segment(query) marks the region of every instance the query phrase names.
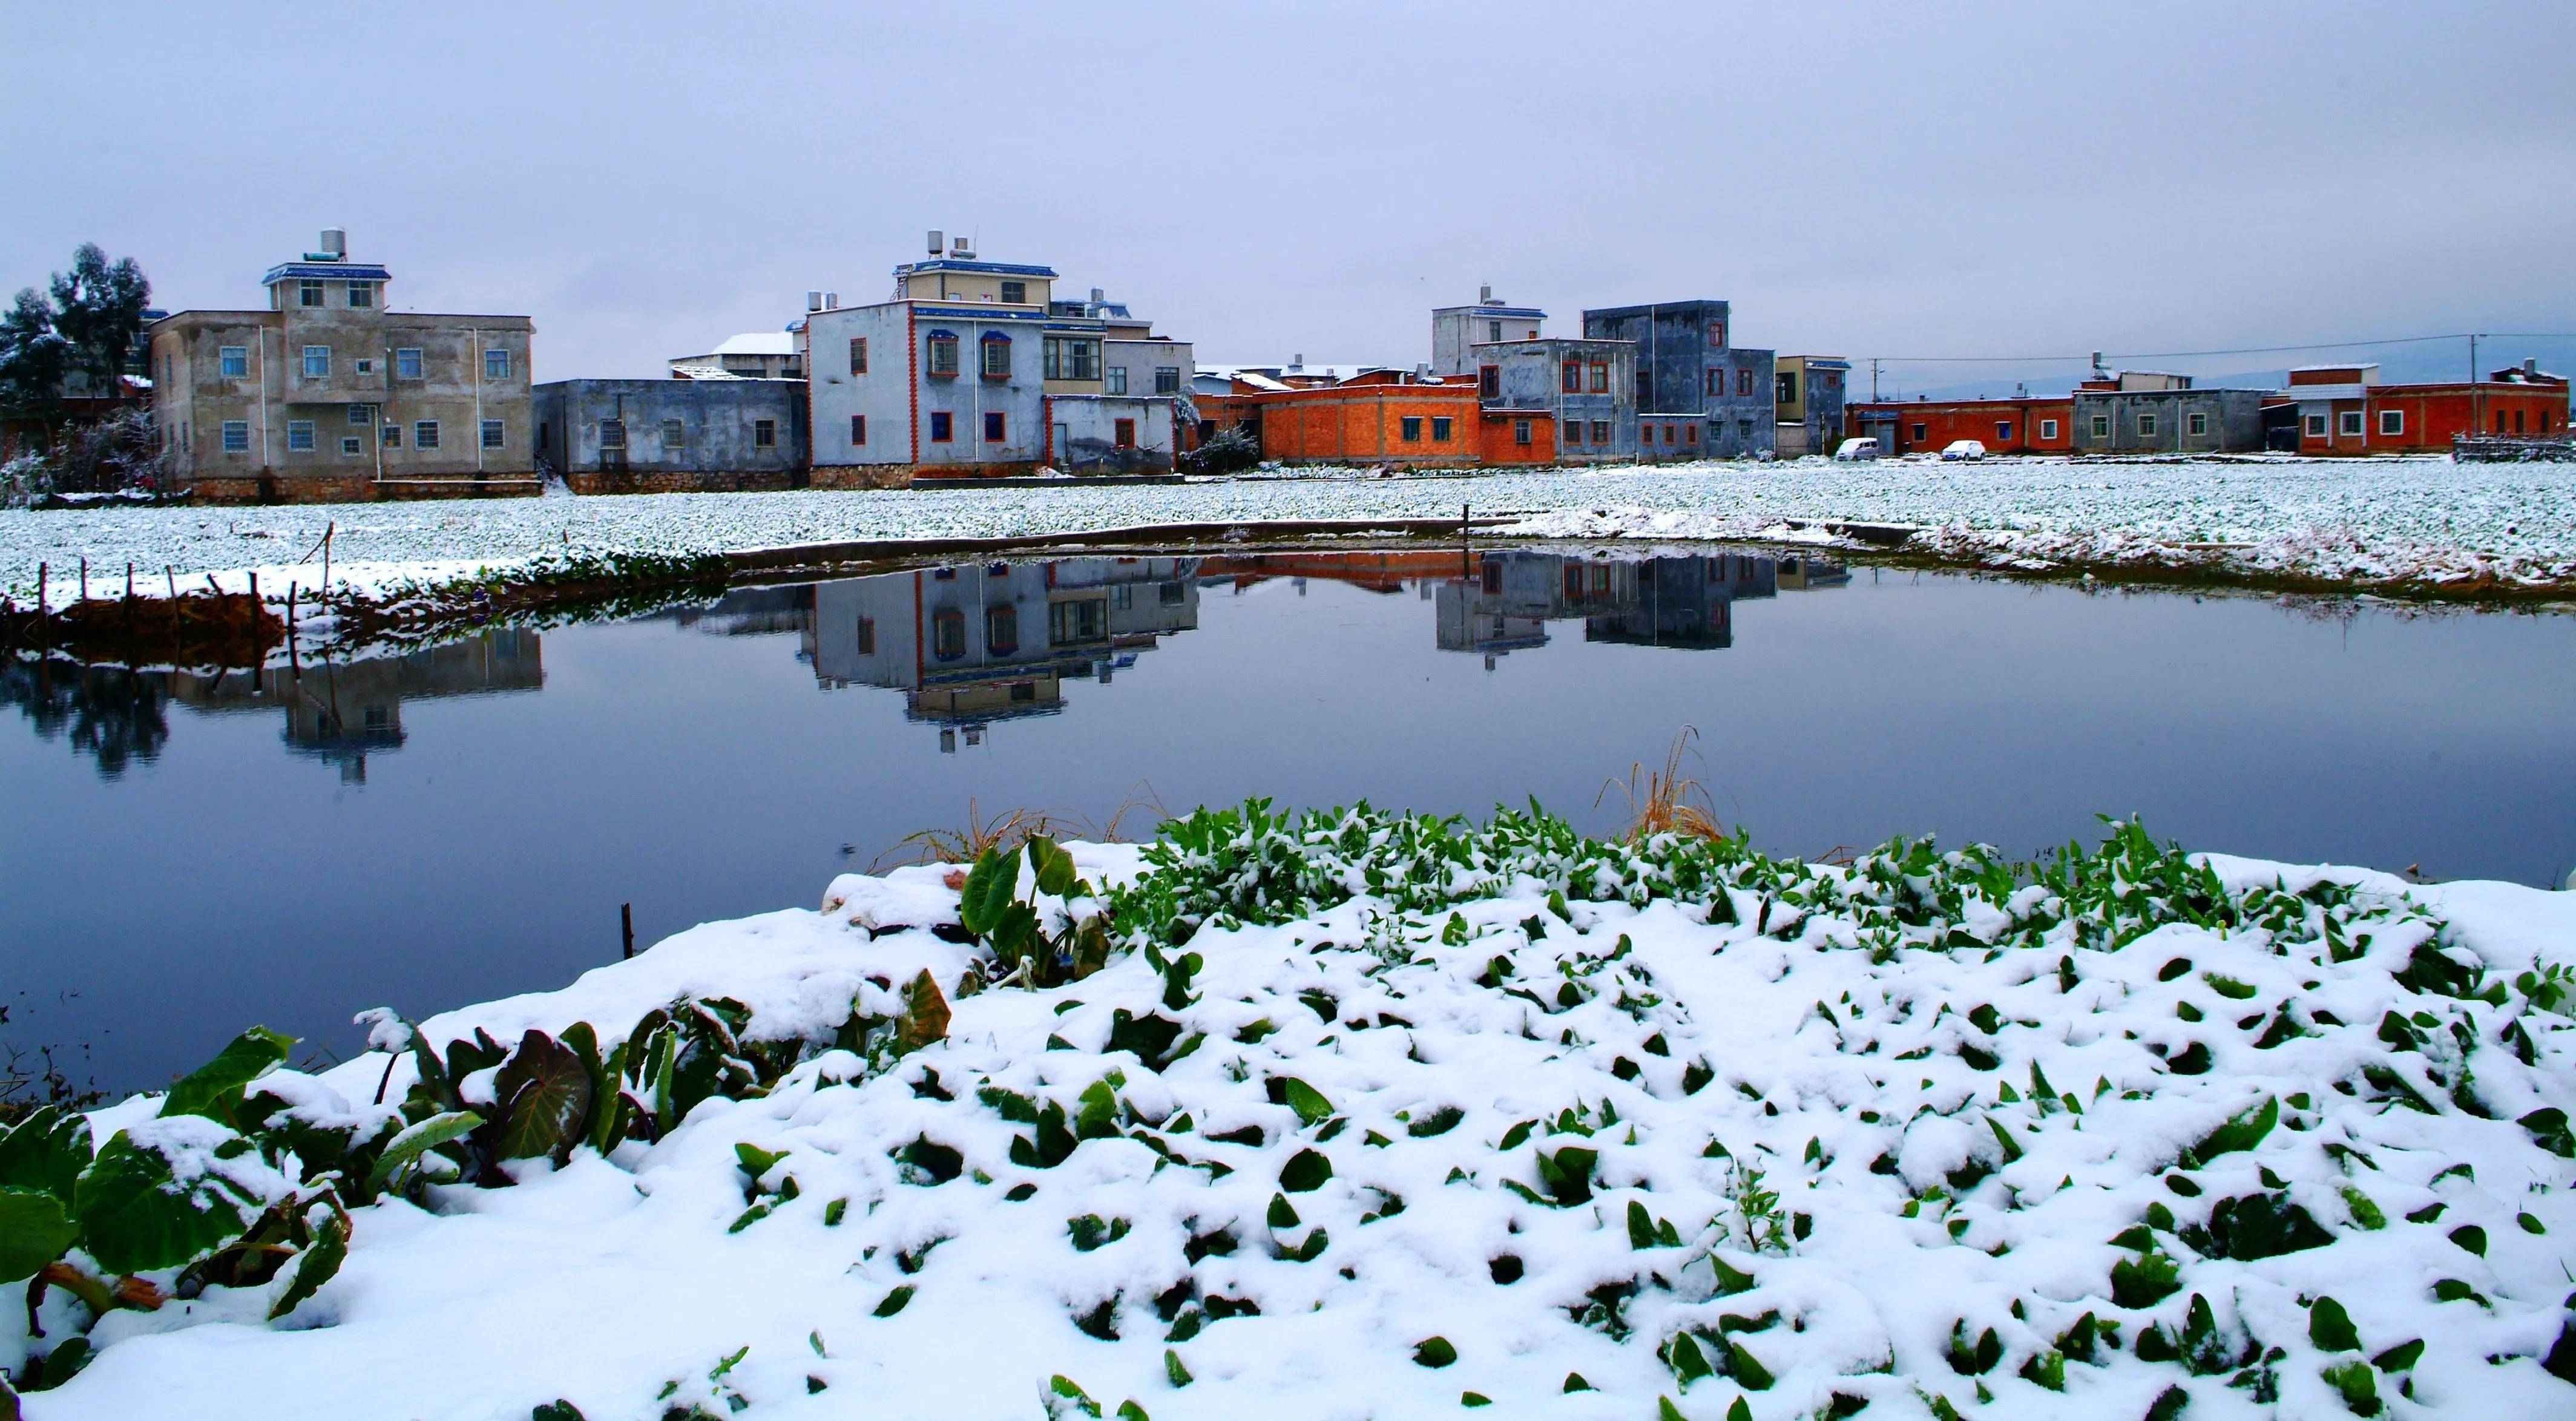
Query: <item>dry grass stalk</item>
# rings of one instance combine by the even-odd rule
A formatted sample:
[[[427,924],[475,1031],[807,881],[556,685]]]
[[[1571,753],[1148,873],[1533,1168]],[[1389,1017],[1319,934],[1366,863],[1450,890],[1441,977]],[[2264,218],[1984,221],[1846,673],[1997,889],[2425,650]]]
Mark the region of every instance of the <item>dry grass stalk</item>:
[[[1698,731],[1687,724],[1675,739],[1660,770],[1649,770],[1640,762],[1633,762],[1631,773],[1624,784],[1615,778],[1607,780],[1596,802],[1596,809],[1612,787],[1621,789],[1628,802],[1632,820],[1625,837],[1634,842],[1663,832],[1716,841],[1731,837],[1715,820],[1712,803],[1701,781],[1684,771],[1682,761]]]
[[[1123,827],[1128,815],[1141,809],[1151,811],[1157,822],[1170,816],[1146,781],[1141,781],[1104,821],[1093,821],[1054,810],[1017,809],[986,819],[980,815],[976,801],[970,798],[965,823],[958,828],[929,828],[905,836],[870,866],[871,874],[892,866],[938,863],[962,864],[975,862],[987,849],[1007,853],[1034,836],[1058,840],[1073,839],[1106,843],[1125,842]]]

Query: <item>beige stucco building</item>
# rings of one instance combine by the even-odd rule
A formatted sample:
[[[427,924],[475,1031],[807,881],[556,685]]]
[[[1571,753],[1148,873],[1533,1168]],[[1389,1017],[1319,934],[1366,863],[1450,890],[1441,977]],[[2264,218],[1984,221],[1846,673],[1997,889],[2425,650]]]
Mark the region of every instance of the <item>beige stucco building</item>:
[[[267,310],[182,310],[151,324],[148,333],[154,416],[174,488],[190,488],[203,502],[334,501],[466,494],[527,494],[537,491],[530,362],[533,323],[525,316],[432,314],[387,309],[387,268],[349,260],[343,232],[324,231],[320,249],[266,273]]]

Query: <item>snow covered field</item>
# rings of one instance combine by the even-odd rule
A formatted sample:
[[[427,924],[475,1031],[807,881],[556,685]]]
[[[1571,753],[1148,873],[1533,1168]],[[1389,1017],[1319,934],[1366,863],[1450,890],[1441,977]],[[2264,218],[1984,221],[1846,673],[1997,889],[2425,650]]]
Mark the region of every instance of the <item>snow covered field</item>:
[[[2175,463],[2010,459],[1969,465],[1932,462],[1715,464],[1446,478],[1264,478],[1173,487],[679,495],[228,509],[186,508],[76,512],[0,511],[0,582],[22,599],[32,593],[38,562],[51,563],[58,588],[86,555],[97,589],[119,589],[129,560],[157,587],[167,566],[202,585],[202,573],[261,568],[263,587],[275,589],[334,524],[334,570],[368,582],[459,566],[506,564],[550,551],[719,551],[835,540],[1025,534],[1165,522],[1364,517],[1451,517],[1469,502],[1481,513],[1541,514],[1524,531],[1555,536],[1746,537],[1789,517],[1942,527],[1953,551],[1972,559],[2158,558],[2185,544],[2267,544],[2271,568],[2338,575],[2576,579],[2576,465],[2454,465],[2448,459]]]
[[[821,906],[698,927],[557,991],[469,1007],[420,1024],[433,1055],[371,1053],[316,1078],[280,1071],[198,1110],[375,1144],[381,1196],[353,1204],[346,1264],[282,1321],[265,1319],[294,1274],[104,1318],[88,1370],[25,1401],[30,1421],[151,1416],[408,1418],[893,1417],[1823,1417],[2243,1416],[2563,1417],[2576,1410],[2575,1147],[2576,1037],[2557,965],[2576,952],[2576,894],[2167,853],[2125,828],[2097,851],[2032,868],[1900,842],[1844,868],[1772,860],[1672,837],[1614,846],[1511,815],[1480,831],[1331,811],[1299,822],[1200,814],[1151,847],[1071,845],[1071,864],[971,880],[936,866],[834,880]],[[174,1172],[274,1200],[308,1160],[226,1153],[212,1120],[160,1118],[146,1098],[95,1115],[96,1140],[126,1128],[182,1158]],[[960,931],[1055,934],[1084,962],[1105,897],[1121,949],[1090,975],[1030,990]],[[537,1145],[420,1171],[386,1164],[453,1097]],[[74,1335],[81,1306],[56,1289],[39,1344],[0,1330],[0,1363]],[[623,1082],[635,1136],[594,1151],[601,1082]],[[544,1062],[575,1041],[609,1060],[552,1085]]]

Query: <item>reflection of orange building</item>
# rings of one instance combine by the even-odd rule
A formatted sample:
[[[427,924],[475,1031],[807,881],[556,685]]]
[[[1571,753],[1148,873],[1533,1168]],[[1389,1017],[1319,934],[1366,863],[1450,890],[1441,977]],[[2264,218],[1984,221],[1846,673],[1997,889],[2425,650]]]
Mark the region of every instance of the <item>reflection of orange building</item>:
[[[1472,383],[1389,383],[1372,381],[1321,388],[1268,391],[1248,398],[1259,409],[1264,458],[1291,461],[1445,465],[1552,464],[1558,455],[1555,416],[1545,410],[1501,410],[1484,408]]]
[[[1417,580],[1468,576],[1472,570],[1468,553],[1461,549],[1431,550],[1255,554],[1202,558],[1198,573],[1202,581],[1228,577],[1238,589],[1276,578],[1299,578],[1340,582],[1383,594],[1401,591]]]

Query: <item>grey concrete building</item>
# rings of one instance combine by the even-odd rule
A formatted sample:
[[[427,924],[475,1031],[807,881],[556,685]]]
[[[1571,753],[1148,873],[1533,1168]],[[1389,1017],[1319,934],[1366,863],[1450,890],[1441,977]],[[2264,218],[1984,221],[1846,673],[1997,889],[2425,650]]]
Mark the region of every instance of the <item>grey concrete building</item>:
[[[1485,286],[1476,304],[1434,309],[1432,373],[1443,375],[1468,375],[1476,373],[1480,359],[1471,351],[1473,346],[1537,339],[1545,319],[1545,311],[1495,301],[1490,286]]]
[[[1639,457],[1649,458],[1768,458],[1776,450],[1776,421],[1774,351],[1731,346],[1729,304],[1719,300],[1692,300],[1584,311],[1585,337],[1630,342],[1636,347],[1634,384]]]
[[[2263,391],[2196,388],[2190,376],[2148,372],[2123,372],[2117,376],[2083,381],[2073,394],[2073,450],[2079,454],[2121,454],[2250,452],[2264,449]]]
[[[1638,452],[1634,368],[1635,346],[1625,341],[1540,337],[1470,345],[1468,349],[1476,365],[1481,403],[1490,410],[1545,410],[1557,416],[1558,460],[1574,464],[1636,459]]]
[[[733,378],[717,379],[581,379],[536,385],[532,401],[542,464],[579,493],[779,490],[805,486],[809,459],[806,384],[801,380]]]
[[[266,310],[181,310],[151,323],[147,331],[154,418],[169,455],[172,482],[205,501],[340,501],[377,498],[537,492],[530,390],[532,323],[526,316],[441,314],[388,310],[388,268],[349,260],[343,231],[324,231],[319,250],[274,267],[261,279],[269,296]]]
[[[1044,402],[1050,425],[1048,460],[1060,472],[1088,475],[1168,473],[1175,468],[1180,401],[1168,395],[1067,395],[1046,395]]]

